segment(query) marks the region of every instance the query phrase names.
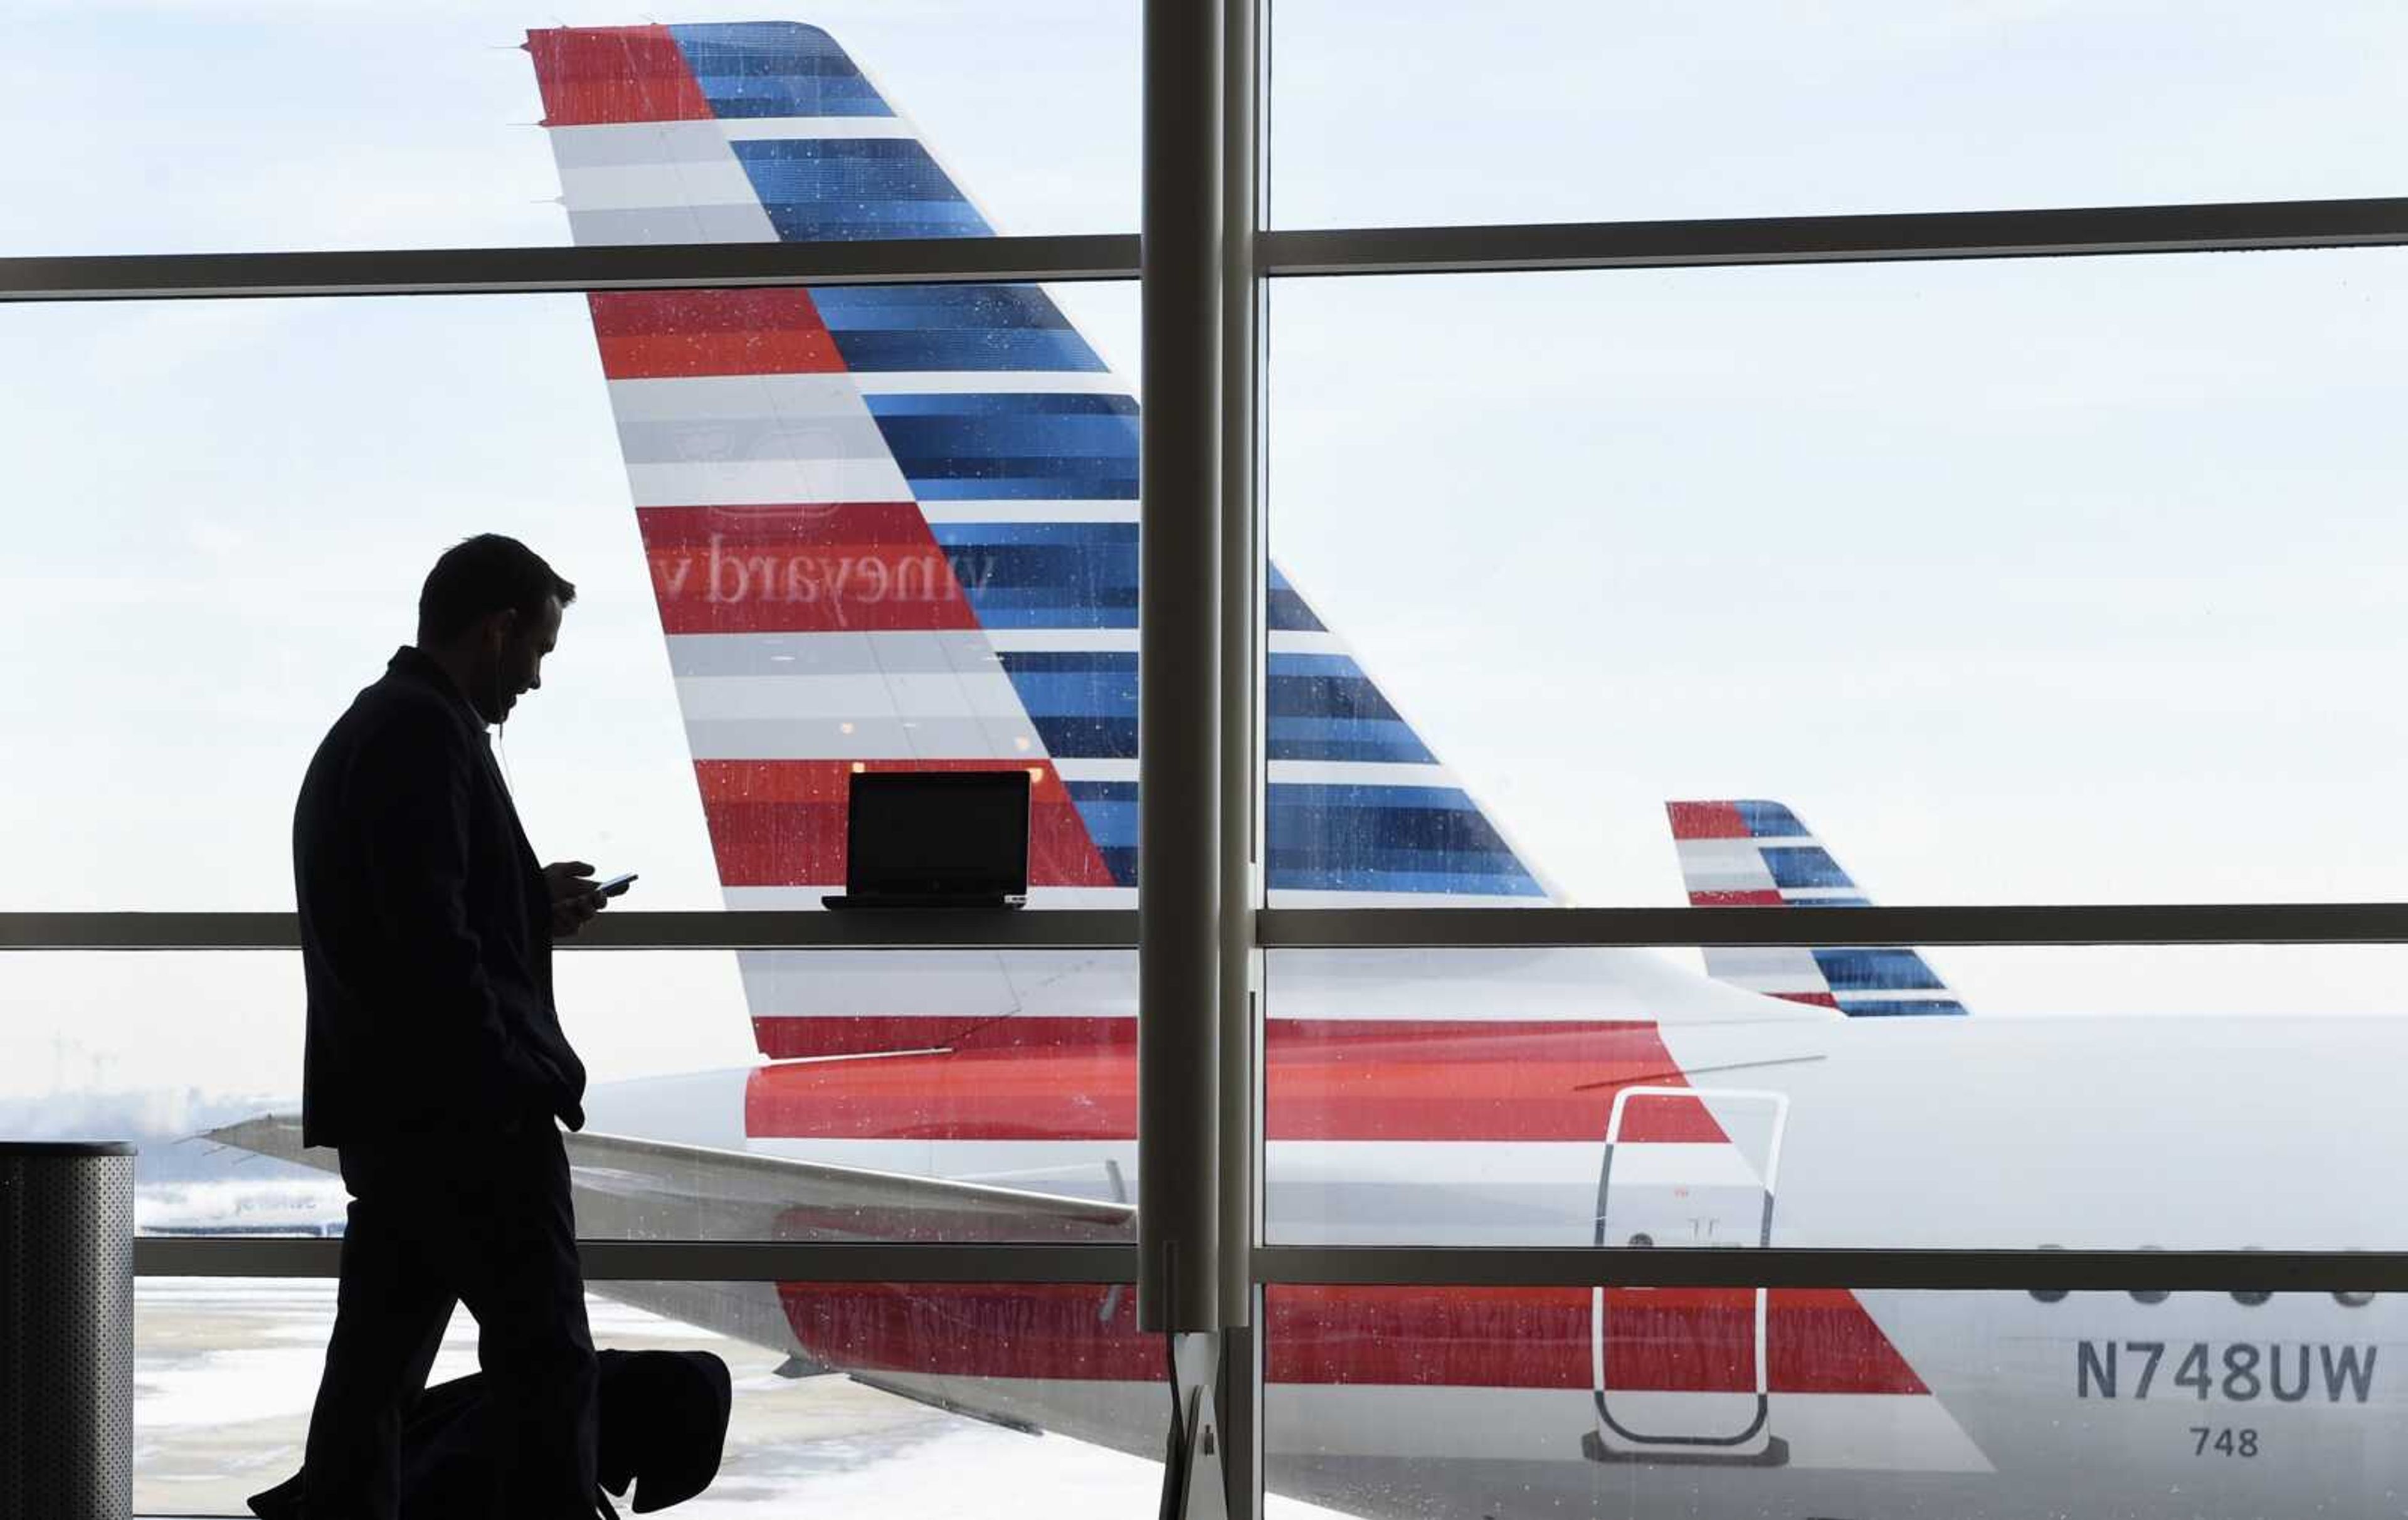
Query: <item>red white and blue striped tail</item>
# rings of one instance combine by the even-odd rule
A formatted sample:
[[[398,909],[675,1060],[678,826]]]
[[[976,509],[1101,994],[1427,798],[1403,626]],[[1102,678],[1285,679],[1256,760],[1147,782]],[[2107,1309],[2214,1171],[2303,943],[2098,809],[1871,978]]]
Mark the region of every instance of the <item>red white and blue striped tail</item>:
[[[1025,767],[1033,777],[1032,906],[1130,906],[1137,879],[1138,406],[1130,389],[1036,284],[975,284],[608,293],[591,297],[594,324],[727,905],[810,909],[843,882],[848,771]],[[527,35],[573,235],[580,244],[991,237],[994,227],[844,50],[822,30],[795,22],[548,29]],[[1284,903],[1529,903],[1551,896],[1539,877],[1277,567],[1269,592],[1268,885]],[[765,1053],[799,1055],[947,1044],[949,1031],[1032,1008],[1025,986],[948,987],[948,1005],[862,1020],[789,1006],[776,956],[743,957]],[[1116,979],[1094,997],[1128,1011]]]
[[[1670,801],[1666,805],[1690,903],[1694,906],[1839,908],[1870,906],[1870,900],[1828,850],[1785,805],[1773,800]],[[1962,1015],[1968,1009],[1917,950],[1906,947],[1708,948],[1704,954],[1708,974],[1725,982],[1789,1000],[1836,1009],[1851,1016]]]

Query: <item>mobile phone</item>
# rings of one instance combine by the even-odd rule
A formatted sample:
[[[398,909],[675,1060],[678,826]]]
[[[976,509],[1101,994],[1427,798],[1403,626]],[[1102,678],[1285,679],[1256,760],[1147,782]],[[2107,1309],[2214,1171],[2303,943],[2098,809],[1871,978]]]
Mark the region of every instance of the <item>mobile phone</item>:
[[[598,895],[605,897],[613,897],[623,895],[637,879],[638,873],[630,872],[619,875],[598,882],[594,890]]]

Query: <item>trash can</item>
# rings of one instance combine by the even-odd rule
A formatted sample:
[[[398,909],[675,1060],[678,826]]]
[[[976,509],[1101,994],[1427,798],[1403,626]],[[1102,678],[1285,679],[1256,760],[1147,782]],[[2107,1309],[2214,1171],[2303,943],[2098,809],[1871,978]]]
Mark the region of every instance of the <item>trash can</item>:
[[[0,1142],[0,1520],[126,1520],[131,1513],[134,1146],[121,1142]]]

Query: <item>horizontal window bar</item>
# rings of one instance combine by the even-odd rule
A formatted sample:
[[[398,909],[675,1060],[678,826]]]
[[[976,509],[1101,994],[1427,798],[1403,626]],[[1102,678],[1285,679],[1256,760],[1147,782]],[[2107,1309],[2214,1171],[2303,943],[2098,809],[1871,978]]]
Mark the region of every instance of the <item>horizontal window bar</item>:
[[[1256,913],[1258,944],[1269,949],[1684,947],[1691,946],[2286,944],[2408,942],[2408,904],[2326,904],[1967,906],[1769,911],[1751,907],[1591,909],[1271,909]],[[561,948],[602,950],[1020,948],[1132,949],[1138,941],[1134,910],[936,911],[878,912],[619,911],[604,914]],[[0,912],[0,951],[186,950],[291,950],[299,946],[295,915],[265,912]]]
[[[2225,1251],[2016,1251],[1783,1248],[1492,1248],[1336,1246],[1263,1246],[1253,1253],[1254,1277],[1265,1283],[1465,1286],[1594,1286],[1924,1290],[2408,1292],[2408,1253],[2295,1253]]]
[[[1656,222],[1273,231],[1257,235],[1257,263],[1263,274],[1281,277],[1856,262],[2322,248],[2408,243],[2408,198],[2364,199]]]
[[[2357,1252],[1950,1250],[1784,1248],[1498,1248],[1387,1246],[1263,1246],[1253,1253],[1254,1280],[1267,1284],[1847,1288],[1927,1291],[2408,1292],[2408,1253]],[[589,1281],[802,1281],[1106,1283],[1134,1281],[1137,1259],[1133,1245],[727,1241],[580,1240],[582,1271]],[[135,1270],[139,1276],[333,1277],[339,1273],[340,1240],[143,1236],[135,1241]]]
[[[1134,1244],[1012,1244],[580,1240],[582,1274],[588,1281],[996,1283],[999,1282],[1106,1283],[1136,1282],[1138,1258]],[[339,1275],[341,1240],[206,1237],[136,1237],[133,1263],[136,1276],[180,1276],[332,1278]]]
[[[1268,276],[1366,275],[2295,249],[2408,244],[2408,198],[1655,222],[1266,231],[1256,234],[1257,265]],[[38,301],[261,296],[450,294],[814,284],[1125,280],[1140,275],[1140,243],[1133,233],[1045,237],[832,242],[0,257],[0,299]]]
[[[605,950],[798,948],[1023,948],[1134,949],[1138,942],[1138,912],[1134,910],[1080,909],[1034,911],[939,909],[932,910],[845,912],[751,911],[687,912],[605,912],[562,947]]]
[[[1138,916],[1134,910],[929,910],[910,911],[607,911],[557,948],[604,950],[1034,948],[1134,949]],[[297,950],[297,915],[266,912],[0,913],[0,951]]]
[[[745,243],[594,247],[30,257],[0,258],[0,300],[70,300],[491,294],[671,288],[1135,279],[1139,273],[1139,239],[1134,234],[982,238],[935,238],[868,242]]]
[[[0,951],[159,950],[290,950],[298,948],[297,917],[294,913],[222,911],[217,912],[0,912]]]
[[[1769,910],[1754,907],[1591,909],[1270,909],[1257,913],[1257,939],[1265,948],[1607,947],[1923,945],[2060,945],[2390,943],[2408,941],[2408,904],[2334,904],[1972,906]]]

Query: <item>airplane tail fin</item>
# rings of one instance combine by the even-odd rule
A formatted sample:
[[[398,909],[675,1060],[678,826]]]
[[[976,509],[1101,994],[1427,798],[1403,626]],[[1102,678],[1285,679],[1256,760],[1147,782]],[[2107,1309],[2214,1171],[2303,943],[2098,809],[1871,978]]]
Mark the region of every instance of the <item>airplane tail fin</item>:
[[[1134,391],[1038,284],[976,283],[604,292],[590,296],[593,323],[725,899],[731,908],[811,909],[844,882],[849,774],[878,769],[1025,768],[1032,775],[1031,906],[1131,907],[1138,873],[1139,409]],[[815,26],[770,22],[541,29],[527,35],[572,235],[579,245],[990,237],[993,223],[842,46]],[[1548,887],[1278,568],[1269,572],[1268,887],[1318,904],[1544,901]],[[831,1007],[818,992],[832,962],[750,951],[738,956],[763,1054],[781,1058],[949,1045],[975,1027],[987,1039],[1127,1039],[1131,999],[1113,973],[1066,968],[882,980],[937,1005]]]
[[[1691,906],[1757,906],[1770,908],[1839,908],[1870,906],[1870,900],[1827,849],[1785,805],[1773,800],[1670,801],[1666,805]],[[1714,979],[1785,999],[1840,1010],[1850,1016],[1962,1015],[1968,1009],[1918,952],[1911,947],[1711,947],[1704,952],[1707,970]]]

